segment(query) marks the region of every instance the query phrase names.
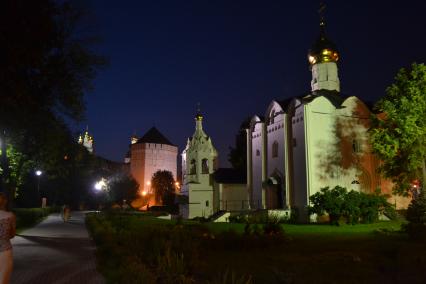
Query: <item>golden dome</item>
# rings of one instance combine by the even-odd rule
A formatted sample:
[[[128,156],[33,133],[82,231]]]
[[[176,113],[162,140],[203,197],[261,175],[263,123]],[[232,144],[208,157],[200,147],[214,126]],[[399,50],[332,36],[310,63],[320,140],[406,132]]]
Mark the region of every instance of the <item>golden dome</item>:
[[[339,59],[339,53],[335,44],[326,37],[325,32],[325,22],[321,20],[320,25],[321,30],[320,35],[313,45],[309,51],[308,58],[310,64],[313,65],[318,63],[331,62],[337,62]]]

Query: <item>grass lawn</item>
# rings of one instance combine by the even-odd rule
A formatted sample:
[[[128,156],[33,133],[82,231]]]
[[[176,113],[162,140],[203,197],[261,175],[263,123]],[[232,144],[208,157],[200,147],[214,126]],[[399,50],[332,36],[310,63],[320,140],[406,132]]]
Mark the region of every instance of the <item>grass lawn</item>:
[[[426,243],[413,242],[403,233],[398,232],[402,222],[391,221],[373,224],[336,226],[322,225],[283,225],[285,236],[282,240],[271,242],[267,240],[247,239],[243,237],[244,224],[213,223],[200,224],[195,222],[184,222],[183,227],[190,232],[197,231],[201,227],[210,232],[212,240],[196,243],[196,238],[187,238],[189,248],[192,241],[197,248],[195,253],[185,257],[187,261],[194,260],[195,266],[189,271],[196,284],[216,279],[227,271],[237,277],[252,277],[252,283],[426,283]],[[145,232],[171,227],[170,234],[174,234],[175,222],[143,216],[127,216],[111,222],[113,228],[119,226],[129,237],[141,240],[126,252],[131,255],[138,255],[144,262],[143,255],[139,250],[146,252],[158,246],[158,240],[141,244]],[[177,244],[185,243],[186,239],[178,239]],[[166,242],[173,243],[173,237],[169,236]],[[117,251],[121,254],[125,251],[121,246]],[[131,237],[132,231],[142,234]],[[228,283],[223,280],[209,283]],[[237,234],[225,233],[233,229]],[[104,258],[100,265],[107,265]],[[122,240],[118,243],[130,243]],[[117,257],[111,254],[112,259]]]

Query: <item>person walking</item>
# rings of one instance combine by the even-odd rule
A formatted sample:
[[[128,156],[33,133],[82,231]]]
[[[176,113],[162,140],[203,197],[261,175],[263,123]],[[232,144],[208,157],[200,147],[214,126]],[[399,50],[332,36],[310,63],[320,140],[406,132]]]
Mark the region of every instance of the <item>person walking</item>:
[[[13,256],[12,247],[10,239],[14,237],[16,232],[16,219],[14,214],[6,211],[7,199],[6,195],[0,192],[0,284],[9,284],[12,271],[13,267]]]
[[[64,205],[63,210],[63,218],[64,222],[68,222],[68,221],[70,217],[70,207],[68,205]]]

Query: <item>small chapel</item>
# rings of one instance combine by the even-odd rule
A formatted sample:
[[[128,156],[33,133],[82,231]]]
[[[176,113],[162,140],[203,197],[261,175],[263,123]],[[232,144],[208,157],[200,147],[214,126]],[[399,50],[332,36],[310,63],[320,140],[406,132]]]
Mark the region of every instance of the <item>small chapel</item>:
[[[195,116],[195,131],[193,135],[187,139],[187,144],[181,155],[182,157],[182,187],[180,193],[181,197],[185,197],[183,201],[179,204],[180,215],[186,218],[202,217],[207,218],[220,211],[232,211],[245,210],[249,209],[249,203],[245,178],[243,174],[239,173],[232,169],[226,168],[218,168],[218,153],[213,144],[211,137],[206,134],[203,129],[203,116],[199,110]]]

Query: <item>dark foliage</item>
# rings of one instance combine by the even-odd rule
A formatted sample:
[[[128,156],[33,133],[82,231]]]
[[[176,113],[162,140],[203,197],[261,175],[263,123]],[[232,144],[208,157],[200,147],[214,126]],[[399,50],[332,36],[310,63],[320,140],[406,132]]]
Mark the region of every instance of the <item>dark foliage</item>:
[[[247,117],[241,124],[238,132],[236,136],[235,147],[229,147],[228,161],[230,162],[233,168],[242,172],[246,172],[247,160],[247,144],[246,131],[245,129],[249,128],[251,118]]]
[[[173,207],[175,199],[175,181],[173,175],[170,171],[163,170],[159,170],[153,175],[151,183],[152,188],[154,189],[156,201],[161,203],[166,206]]]
[[[124,174],[125,175],[120,175],[114,178],[109,184],[109,190],[110,200],[114,203],[122,204],[125,199],[128,204],[138,196],[139,185],[135,179],[128,175]]]
[[[28,176],[35,169],[28,166],[28,161],[33,161],[32,165],[47,171],[52,171],[57,183],[67,173],[72,170],[62,171],[64,165],[69,161],[66,157],[76,160],[75,151],[75,140],[65,121],[80,121],[84,115],[84,92],[90,89],[98,68],[104,65],[105,60],[94,53],[90,46],[96,41],[81,24],[88,15],[82,7],[78,7],[71,1],[44,0],[40,1],[7,0],[2,2],[0,13],[0,36],[2,40],[0,47],[0,59],[2,66],[0,73],[0,93],[2,100],[0,107],[0,138],[2,142],[1,177],[1,190],[12,194],[20,188],[20,178]],[[9,145],[13,145],[15,151],[21,154],[23,158],[10,165],[5,149]]]
[[[406,214],[406,218],[409,223],[405,227],[406,230],[411,237],[415,239],[421,239],[426,240],[426,195],[423,189],[416,198],[412,200],[407,210]]]
[[[59,208],[52,207],[48,207],[46,208],[24,208],[26,209],[20,208],[15,208],[13,211],[16,216],[16,226],[18,230],[34,226],[36,224],[42,220],[50,214],[54,212],[58,212]]]

